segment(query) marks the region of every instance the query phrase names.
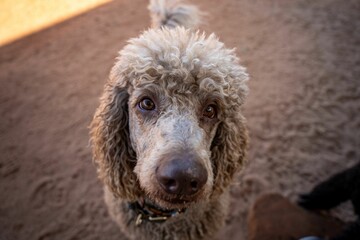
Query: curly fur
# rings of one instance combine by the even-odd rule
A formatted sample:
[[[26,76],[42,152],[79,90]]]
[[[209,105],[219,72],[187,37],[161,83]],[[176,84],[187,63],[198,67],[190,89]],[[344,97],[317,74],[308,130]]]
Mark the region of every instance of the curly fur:
[[[213,33],[208,38],[204,34],[180,27],[148,30],[139,37],[130,40],[128,45],[121,51],[113,68],[91,125],[91,135],[94,157],[100,178],[105,184],[105,198],[111,215],[118,223],[124,232],[132,239],[204,239],[214,234],[224,222],[227,210],[229,186],[234,176],[243,166],[247,143],[247,133],[241,108],[248,90],[246,84],[248,77],[244,68],[240,66],[233,50],[226,49]],[[199,156],[209,175],[203,191],[186,203],[180,204],[168,203],[168,196],[162,194],[157,187],[154,177],[156,166],[164,156],[170,155],[178,151],[188,151]],[[187,207],[186,212],[163,223],[144,222],[139,226],[135,226],[136,214],[127,207],[128,202],[136,201],[147,198],[165,209]],[[138,102],[144,94],[155,99],[161,108],[155,115],[147,116],[138,109]],[[204,120],[201,116],[201,109],[209,102],[217,104],[218,115],[215,120]]]
[[[193,28],[197,26],[201,22],[200,18],[201,12],[194,6],[181,4],[181,2],[177,0],[150,0],[150,3],[148,7],[151,13],[152,27],[157,28],[161,26],[171,27],[182,26],[186,28]]]

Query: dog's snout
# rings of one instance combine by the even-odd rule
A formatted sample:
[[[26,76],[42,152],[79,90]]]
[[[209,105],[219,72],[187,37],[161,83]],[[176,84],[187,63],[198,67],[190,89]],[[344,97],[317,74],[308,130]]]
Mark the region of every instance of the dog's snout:
[[[200,191],[203,187],[207,181],[208,175],[206,170],[202,164],[197,160],[193,157],[177,157],[163,163],[157,168],[156,175],[157,180],[161,187],[164,191],[170,194],[183,195],[192,195]]]

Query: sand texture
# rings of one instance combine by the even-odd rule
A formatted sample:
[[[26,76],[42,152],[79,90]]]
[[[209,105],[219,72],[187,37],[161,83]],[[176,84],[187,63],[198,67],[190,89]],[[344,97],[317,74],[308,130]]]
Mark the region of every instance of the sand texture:
[[[197,0],[196,4],[207,13],[206,22],[202,29],[209,33],[215,32],[228,47],[234,47],[251,76],[249,84],[251,91],[244,109],[250,131],[251,139],[247,165],[233,191],[234,200],[227,224],[216,238],[221,239],[246,239],[246,218],[249,207],[260,194],[267,192],[279,192],[294,201],[298,193],[310,190],[314,184],[341,170],[356,163],[360,157],[360,1],[356,0],[266,0]],[[89,144],[88,126],[98,104],[103,87],[118,51],[126,44],[126,40],[137,35],[151,24],[144,0],[123,0],[109,3],[70,20],[0,48],[0,240],[58,240],[93,239],[120,240],[125,239],[109,217],[103,199],[102,186],[96,177],[96,171],[91,159]],[[334,212],[345,220],[353,218],[350,205],[343,205]]]

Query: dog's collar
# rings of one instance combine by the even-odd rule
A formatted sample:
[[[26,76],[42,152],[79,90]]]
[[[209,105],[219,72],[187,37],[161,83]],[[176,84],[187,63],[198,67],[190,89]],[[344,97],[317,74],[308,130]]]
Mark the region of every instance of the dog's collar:
[[[144,221],[157,222],[162,223],[160,222],[164,222],[170,218],[178,215],[185,212],[187,210],[185,209],[180,209],[168,210],[162,209],[152,204],[148,203],[145,201],[141,201],[141,203],[139,201],[128,203],[129,209],[133,210],[136,214],[137,215],[135,225],[138,226]]]

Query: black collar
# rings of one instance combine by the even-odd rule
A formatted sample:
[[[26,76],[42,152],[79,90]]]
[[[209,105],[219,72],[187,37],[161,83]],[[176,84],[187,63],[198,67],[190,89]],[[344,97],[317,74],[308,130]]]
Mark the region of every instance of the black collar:
[[[181,209],[167,210],[163,209],[145,201],[141,201],[141,203],[138,201],[135,202],[128,203],[129,209],[134,210],[137,216],[135,224],[138,226],[142,223],[142,221],[160,222],[164,222],[168,219],[172,217],[176,216],[186,211],[186,209]]]

